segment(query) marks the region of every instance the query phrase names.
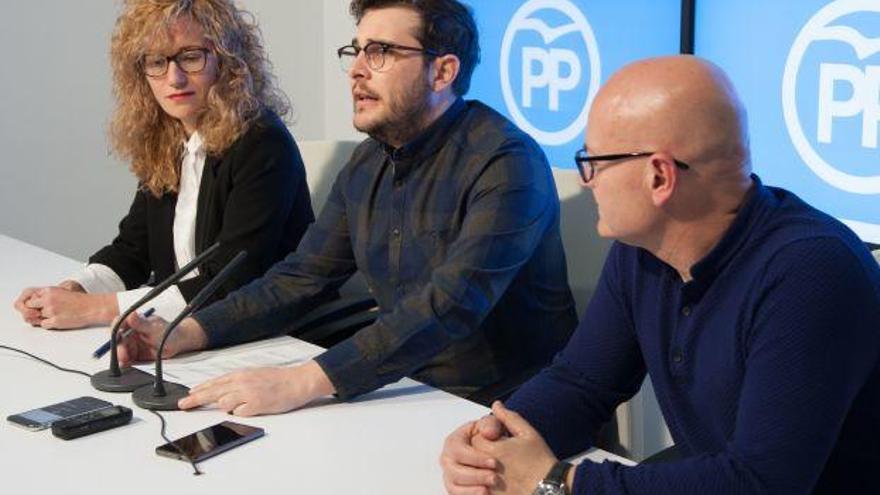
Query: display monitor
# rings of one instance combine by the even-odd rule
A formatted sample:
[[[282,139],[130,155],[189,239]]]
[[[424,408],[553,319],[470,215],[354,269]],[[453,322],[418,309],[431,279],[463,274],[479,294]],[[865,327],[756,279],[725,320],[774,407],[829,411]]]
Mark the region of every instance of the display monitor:
[[[880,243],[880,154],[878,125],[880,121],[880,2],[873,0],[737,0],[697,0],[695,17],[695,53],[718,64],[730,75],[748,110],[754,170],[766,184],[781,186],[794,192],[811,204],[843,221],[866,242]]]
[[[505,115],[536,139],[545,151],[553,167],[574,168],[574,153],[582,146],[590,104],[600,85],[613,73],[624,65],[637,59],[679,53],[681,0],[563,0],[526,0],[508,1],[464,0],[473,8],[481,34],[482,62],[476,69],[468,97],[481,100]]]

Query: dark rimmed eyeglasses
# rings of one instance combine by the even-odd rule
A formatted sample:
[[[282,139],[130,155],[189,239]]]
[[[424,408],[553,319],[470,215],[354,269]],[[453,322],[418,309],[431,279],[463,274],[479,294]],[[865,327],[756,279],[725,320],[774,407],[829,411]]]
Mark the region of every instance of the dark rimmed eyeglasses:
[[[429,49],[417,47],[413,47],[378,41],[372,41],[361,47],[353,44],[340,47],[337,52],[342,70],[347,73],[350,70],[359,54],[363,51],[366,57],[368,66],[375,71],[390,68],[391,64],[387,62],[387,54],[394,51],[418,53],[433,57],[441,55],[437,52]]]
[[[150,77],[159,77],[163,76],[167,73],[170,62],[174,61],[180,70],[188,74],[193,74],[201,72],[206,67],[208,55],[211,51],[207,48],[201,47],[186,47],[175,54],[170,56],[151,54],[144,55],[141,60],[141,66],[144,74]]]
[[[574,158],[577,168],[582,180],[586,183],[590,182],[595,176],[595,163],[606,161],[619,161],[654,155],[655,152],[635,152],[590,156],[585,148],[578,150]],[[678,160],[674,160],[675,165],[680,169],[687,170],[691,168],[689,165]]]

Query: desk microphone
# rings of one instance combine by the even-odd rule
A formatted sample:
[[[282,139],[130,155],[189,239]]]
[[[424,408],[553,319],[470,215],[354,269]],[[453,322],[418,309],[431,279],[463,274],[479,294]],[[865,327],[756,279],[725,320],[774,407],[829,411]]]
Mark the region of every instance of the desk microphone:
[[[109,369],[91,375],[91,384],[95,389],[107,392],[130,392],[151,382],[152,378],[149,374],[132,367],[122,370],[119,365],[117,353],[118,333],[120,327],[129,315],[143,305],[153,299],[163,291],[200,265],[215,255],[219,247],[219,243],[215,243],[173,274],[156,286],[121,314],[112,328],[110,340],[110,352],[111,356]]]
[[[172,383],[166,383],[163,378],[162,365],[164,347],[171,333],[176,329],[180,322],[202,305],[230,276],[246,257],[246,251],[242,250],[200,291],[182,311],[166,328],[157,350],[153,384],[144,385],[134,391],[133,396],[134,403],[143,409],[158,410],[178,410],[177,402],[189,394],[189,388],[183,385]]]

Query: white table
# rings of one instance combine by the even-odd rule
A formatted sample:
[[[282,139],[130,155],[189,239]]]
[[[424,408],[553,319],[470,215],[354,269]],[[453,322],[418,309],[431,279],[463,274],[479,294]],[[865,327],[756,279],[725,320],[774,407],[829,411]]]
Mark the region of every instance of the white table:
[[[0,426],[0,475],[6,493],[78,494],[117,492],[129,495],[156,493],[157,489],[186,494],[265,493],[352,494],[443,494],[441,474],[437,461],[444,437],[459,424],[487,413],[485,408],[406,378],[353,402],[322,401],[318,405],[282,415],[252,418],[234,418],[215,410],[165,413],[169,437],[176,438],[227,419],[265,428],[267,436],[199,464],[205,476],[195,477],[187,463],[156,456],[154,448],[161,443],[158,417],[133,405],[129,394],[110,394],[94,390],[85,377],[63,373],[24,356],[0,348],[0,413],[1,417],[87,394],[133,408],[136,418],[130,425],[71,441],[58,440],[47,431],[32,433],[3,422]],[[11,306],[23,286],[53,284],[78,268],[77,262],[0,234],[0,343],[33,352],[58,364],[92,373],[107,367],[107,358],[97,362],[89,356],[109,336],[106,328],[71,331],[47,331],[27,326]],[[592,451],[588,456],[595,460],[615,457],[601,451]]]

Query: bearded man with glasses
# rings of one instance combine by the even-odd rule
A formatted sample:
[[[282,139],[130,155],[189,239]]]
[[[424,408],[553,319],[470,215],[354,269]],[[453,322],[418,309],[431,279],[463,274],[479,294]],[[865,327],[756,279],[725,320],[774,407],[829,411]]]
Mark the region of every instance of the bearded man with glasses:
[[[237,415],[276,413],[301,407],[319,397],[333,393],[345,401],[407,376],[466,397],[494,384],[524,376],[544,364],[564,345],[577,322],[559,230],[559,203],[550,169],[538,144],[506,119],[480,102],[463,100],[479,57],[478,33],[470,10],[456,0],[354,0],[350,9],[357,22],[357,37],[337,52],[350,81],[355,127],[370,136],[356,150],[336,180],[325,207],[297,250],[256,282],[183,321],[170,340],[171,354],[276,335],[358,270],[362,272],[380,308],[376,322],[299,367],[240,371],[197,387],[179,403],[184,409],[211,403]],[[143,321],[134,316],[130,322],[144,338],[126,340],[121,360],[152,358],[154,349],[147,343],[165,327],[160,320]]]

